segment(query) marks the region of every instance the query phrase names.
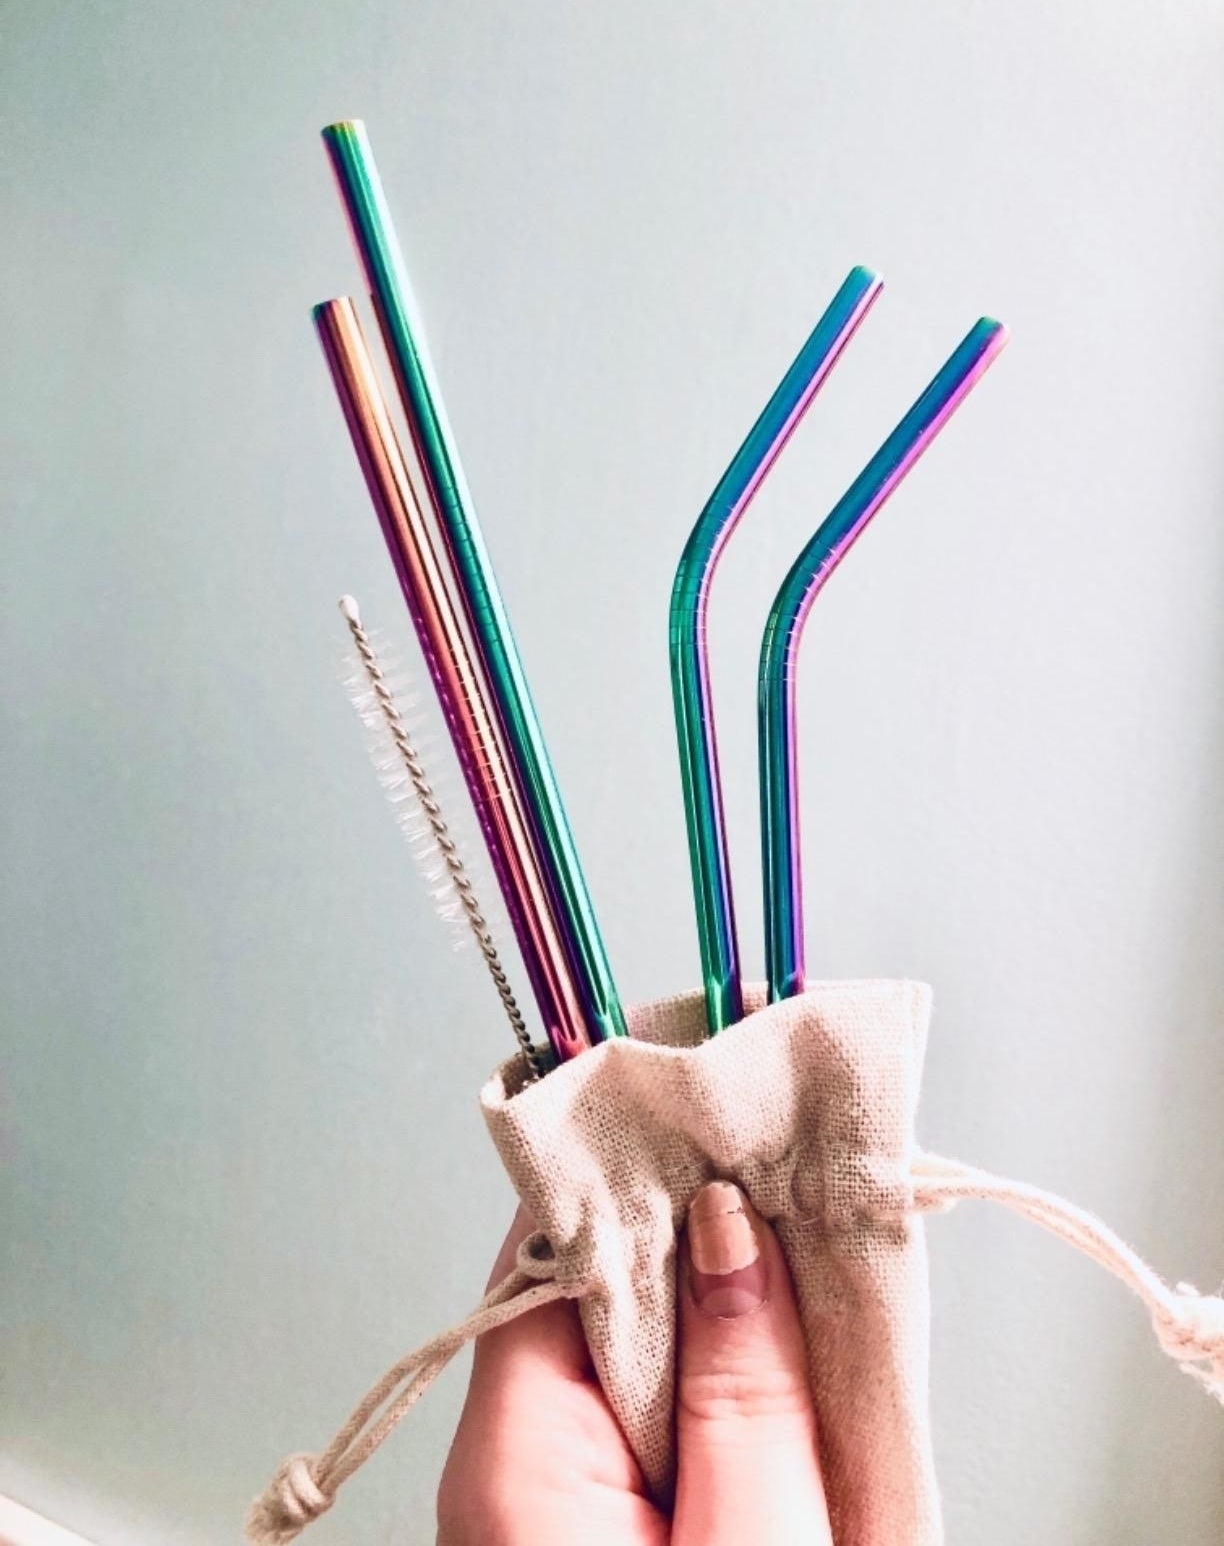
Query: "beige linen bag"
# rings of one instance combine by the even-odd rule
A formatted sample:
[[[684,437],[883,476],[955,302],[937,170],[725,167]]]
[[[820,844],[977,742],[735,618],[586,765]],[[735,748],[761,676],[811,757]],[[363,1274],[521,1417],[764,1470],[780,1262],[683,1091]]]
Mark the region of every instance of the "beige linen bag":
[[[663,1001],[630,1014],[631,1038],[603,1044],[531,1083],[521,1056],[499,1068],[480,1095],[486,1121],[510,1178],[539,1229],[520,1249],[516,1268],[465,1321],[388,1370],[322,1454],[290,1456],[248,1514],[247,1536],[255,1546],[283,1546],[330,1506],[340,1485],[368,1458],[464,1342],[542,1303],[566,1297],[577,1299],[596,1371],[657,1501],[669,1503],[674,1475],[675,1234],[691,1197],[710,1178],[734,1179],[776,1229],[794,1280],[806,1337],[828,1497],[837,1546],[939,1546],[942,1536],[927,1405],[928,1295],[922,1216],[973,1196],[1001,1201],[1054,1231],[1113,1271],[1144,1299],[1163,1349],[1224,1402],[1224,1302],[1167,1286],[1098,1221],[1050,1195],[919,1153],[913,1135],[930,1008],[929,989],[908,981],[816,984],[800,997],[762,1008],[762,994],[750,995],[747,1019],[707,1040],[701,994]]]

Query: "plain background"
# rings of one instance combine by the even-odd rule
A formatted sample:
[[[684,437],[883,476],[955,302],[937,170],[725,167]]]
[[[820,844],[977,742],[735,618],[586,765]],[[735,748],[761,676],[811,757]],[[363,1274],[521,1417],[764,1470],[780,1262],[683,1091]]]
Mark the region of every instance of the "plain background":
[[[802,679],[803,798],[812,972],[930,979],[937,1004],[921,1133],[933,1147],[1056,1188],[1105,1214],[1165,1271],[1213,1290],[1224,1276],[1223,818],[1224,18],[1214,2],[576,4],[34,0],[3,6],[5,483],[2,990],[7,1064],[2,1490],[109,1546],[198,1546],[236,1537],[243,1508],[285,1451],[320,1444],[379,1370],[474,1302],[511,1207],[474,1096],[511,1041],[474,952],[453,954],[376,785],[344,690],[338,594],[353,590],[419,684],[419,661],[309,323],[309,305],[360,283],[316,131],[334,117],[366,118],[398,218],[452,413],[625,999],[690,987],[698,975],[666,665],[665,601],[682,540],[714,481],[849,266],[877,266],[889,288],[730,547],[713,606],[713,654],[747,969],[760,972],[753,666],[767,601],[806,535],[979,312],[1005,318],[1014,342],[830,587],[811,620]],[[1160,1355],[1125,1291],[1024,1223],[969,1209],[933,1223],[935,1429],[952,1541],[1207,1543],[1224,1535],[1222,1415]],[[429,1542],[435,1483],[464,1382],[454,1369],[314,1533],[319,1545]]]

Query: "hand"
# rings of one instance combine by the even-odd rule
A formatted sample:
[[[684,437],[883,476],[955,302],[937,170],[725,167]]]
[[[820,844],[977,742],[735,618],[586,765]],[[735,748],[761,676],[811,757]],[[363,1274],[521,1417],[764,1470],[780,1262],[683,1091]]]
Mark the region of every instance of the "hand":
[[[831,1546],[832,1537],[819,1467],[815,1418],[807,1379],[805,1353],[790,1279],[776,1238],[735,1186],[713,1181],[694,1198],[679,1255],[677,1409],[678,1478],[674,1514],[669,1518],[648,1499],[641,1473],[595,1378],[574,1303],[551,1303],[479,1339],[469,1391],[438,1494],[439,1546],[718,1546]],[[511,1270],[517,1245],[532,1229],[521,1210],[494,1267],[493,1282]]]

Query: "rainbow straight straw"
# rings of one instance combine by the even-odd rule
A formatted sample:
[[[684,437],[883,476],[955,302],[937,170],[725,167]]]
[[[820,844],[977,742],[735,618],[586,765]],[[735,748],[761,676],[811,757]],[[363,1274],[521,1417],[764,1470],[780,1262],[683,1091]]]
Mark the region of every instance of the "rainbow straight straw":
[[[510,771],[525,810],[592,1040],[627,1034],[624,1017],[522,667],[448,421],[405,266],[364,125],[356,120],[329,125],[322,134],[347,212],[417,453],[434,501],[456,583],[505,737]]]
[[[816,596],[864,528],[900,483],[1007,342],[1007,331],[998,321],[979,320],[850,487],[798,557],[777,594],[762,639],[759,672],[759,747],[767,975],[771,1002],[802,992],[805,986],[804,930],[797,779],[796,692],[797,661],[805,622]]]
[[[315,307],[315,321],[342,408],[450,731],[551,1043],[559,1059],[569,1058],[589,1046],[582,1006],[573,983],[563,941],[556,930],[525,819],[507,764],[504,747],[479,663],[474,659],[423,511],[416,498],[352,301],[344,297]]]
[[[675,575],[669,613],[671,677],[708,1026],[711,1035],[742,1018],[742,994],[706,643],[708,597],[717,562],[737,522],[881,289],[882,281],[866,268],[856,267],[847,277],[736,454],[701,513],[686,544]]]

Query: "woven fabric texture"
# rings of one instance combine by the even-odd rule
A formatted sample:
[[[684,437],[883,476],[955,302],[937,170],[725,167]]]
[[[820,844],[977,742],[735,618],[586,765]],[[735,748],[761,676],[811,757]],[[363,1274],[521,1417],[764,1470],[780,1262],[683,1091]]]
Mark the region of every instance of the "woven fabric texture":
[[[838,1546],[936,1546],[943,1540],[927,1413],[929,1309],[925,1245],[909,1172],[916,1152],[914,1129],[930,1006],[927,987],[900,980],[816,984],[800,997],[762,1008],[762,993],[750,994],[747,1019],[706,1040],[702,997],[696,993],[640,1008],[630,1015],[631,1039],[608,1042],[531,1084],[521,1057],[504,1064],[480,1096],[488,1127],[514,1185],[555,1253],[559,1281],[586,1286],[579,1307],[600,1380],[657,1500],[668,1503],[674,1486],[675,1239],[688,1203],[702,1183],[717,1176],[735,1180],[777,1232],[793,1276],[807,1339],[827,1489]]]

